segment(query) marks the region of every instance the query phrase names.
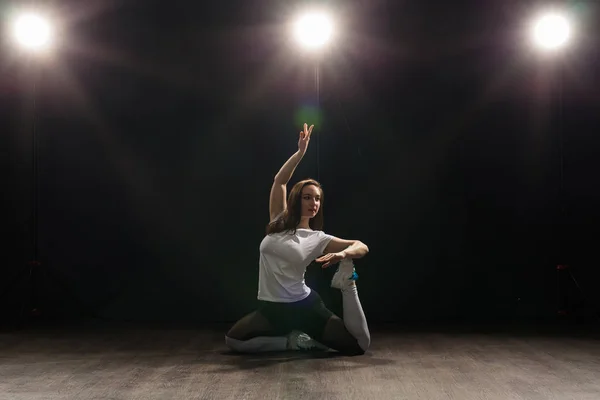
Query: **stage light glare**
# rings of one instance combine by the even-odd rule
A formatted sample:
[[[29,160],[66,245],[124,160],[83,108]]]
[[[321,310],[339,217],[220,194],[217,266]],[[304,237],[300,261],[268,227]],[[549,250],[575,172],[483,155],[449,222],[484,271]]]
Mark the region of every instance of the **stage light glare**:
[[[15,20],[13,26],[13,35],[18,45],[27,50],[32,51],[40,51],[46,48],[50,45],[52,37],[52,28],[50,22],[42,16],[32,13],[26,13],[18,16]]]
[[[566,17],[555,13],[550,13],[538,18],[533,27],[533,38],[536,45],[541,48],[547,50],[554,50],[564,47],[569,41],[571,34],[571,29],[569,21]]]
[[[321,12],[310,12],[299,17],[294,26],[294,31],[297,41],[303,46],[310,49],[314,49],[322,47],[328,43],[332,36],[333,30],[333,24],[329,16]]]

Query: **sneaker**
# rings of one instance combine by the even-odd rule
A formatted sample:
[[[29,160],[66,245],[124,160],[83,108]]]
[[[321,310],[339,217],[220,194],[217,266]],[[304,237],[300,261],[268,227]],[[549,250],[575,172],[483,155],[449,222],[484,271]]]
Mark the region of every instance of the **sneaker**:
[[[358,275],[355,271],[353,261],[350,259],[345,259],[340,262],[337,270],[332,279],[331,283],[331,287],[339,289],[342,289],[350,285],[358,279]]]
[[[330,349],[329,348],[316,341],[306,334],[302,332],[298,331],[292,331],[288,336],[288,349],[293,350],[305,350],[303,351],[318,350],[326,351]]]

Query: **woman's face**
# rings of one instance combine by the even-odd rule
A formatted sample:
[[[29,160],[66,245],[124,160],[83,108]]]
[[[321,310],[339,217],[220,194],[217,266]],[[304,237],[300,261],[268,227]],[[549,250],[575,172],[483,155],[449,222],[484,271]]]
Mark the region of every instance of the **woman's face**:
[[[320,190],[317,186],[313,185],[306,185],[302,190],[301,198],[302,212],[302,217],[313,218],[318,212],[320,208],[321,196]]]

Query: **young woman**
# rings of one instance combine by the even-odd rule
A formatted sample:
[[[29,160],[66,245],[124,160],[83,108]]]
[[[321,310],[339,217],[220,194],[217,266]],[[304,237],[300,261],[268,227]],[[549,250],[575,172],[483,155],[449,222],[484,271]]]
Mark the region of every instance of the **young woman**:
[[[369,248],[359,240],[343,240],[323,232],[323,191],[319,183],[310,179],[295,183],[286,201],[286,186],[307,149],[313,127],[304,123],[304,130],[300,132],[298,150],[282,167],[275,177],[271,190],[269,203],[270,219],[265,236],[260,245],[258,296],[259,308],[239,320],[227,333],[225,338],[228,348],[240,352],[252,352],[315,349],[332,349],[350,355],[363,355],[370,345],[370,335],[366,319],[359,299],[355,281],[357,277],[352,259],[365,257]],[[339,263],[339,267],[332,280],[331,286],[342,291],[343,320],[326,308],[319,294],[305,284],[304,276],[307,266],[314,261],[321,263],[323,268]]]

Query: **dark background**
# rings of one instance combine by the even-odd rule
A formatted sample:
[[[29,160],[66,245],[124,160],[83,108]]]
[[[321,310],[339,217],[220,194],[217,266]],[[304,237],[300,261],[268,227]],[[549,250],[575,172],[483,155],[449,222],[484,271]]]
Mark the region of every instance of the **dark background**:
[[[309,2],[255,0],[218,2],[117,0],[46,2],[63,26],[60,45],[51,60],[29,60],[15,53],[4,36],[0,84],[3,249],[0,253],[1,309],[10,318],[17,318],[29,290],[25,280],[13,280],[31,261],[31,201],[32,179],[31,124],[35,121],[39,142],[39,262],[52,279],[39,275],[38,300],[24,307],[24,315],[44,319],[87,317],[101,320],[194,323],[234,321],[256,306],[258,249],[268,218],[268,194],[275,173],[296,148],[302,122],[317,123],[308,153],[290,182],[318,175],[325,189],[325,231],[343,238],[360,239],[370,247],[369,256],[357,262],[361,300],[370,321],[552,321],[563,308],[587,321],[598,311],[599,157],[599,2],[562,1],[577,19],[577,36],[571,49],[560,57],[544,56],[527,42],[527,24],[545,2],[521,1],[427,1],[385,0],[325,2],[336,12],[343,29],[322,60],[319,93],[321,119],[312,116],[317,100],[314,77],[315,60],[291,42],[287,24],[297,9]],[[312,266],[306,278],[333,310],[340,312],[339,294],[327,286],[334,271]],[[568,273],[557,273],[556,265],[567,263],[586,297],[585,303]],[[561,197],[561,131],[563,139],[564,190]],[[4,2],[2,11],[5,22],[14,3]],[[37,110],[33,119],[33,81]]]

